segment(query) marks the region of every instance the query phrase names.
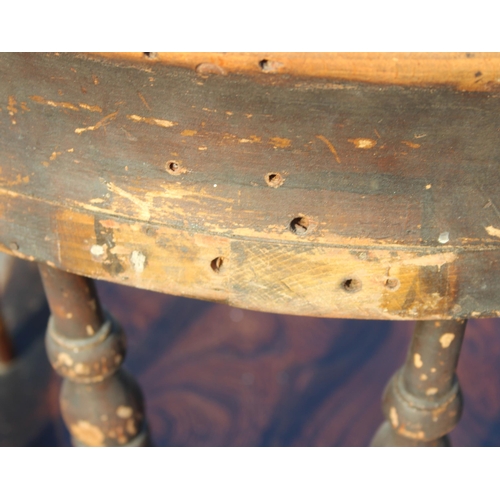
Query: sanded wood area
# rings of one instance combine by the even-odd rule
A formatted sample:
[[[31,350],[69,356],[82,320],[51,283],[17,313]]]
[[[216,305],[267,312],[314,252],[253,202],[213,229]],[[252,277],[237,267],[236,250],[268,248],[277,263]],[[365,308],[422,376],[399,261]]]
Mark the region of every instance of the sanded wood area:
[[[142,59],[128,61],[77,54],[1,54],[0,65],[0,249],[18,257],[45,262],[71,272],[141,288],[209,300],[255,310],[310,316],[386,319],[418,319],[495,316],[500,315],[500,283],[495,277],[500,267],[500,174],[497,141],[500,122],[500,102],[496,91],[466,92],[451,86],[427,87],[371,84],[298,74],[200,72],[188,65],[158,64]],[[455,56],[445,60],[474,61],[497,56]]]

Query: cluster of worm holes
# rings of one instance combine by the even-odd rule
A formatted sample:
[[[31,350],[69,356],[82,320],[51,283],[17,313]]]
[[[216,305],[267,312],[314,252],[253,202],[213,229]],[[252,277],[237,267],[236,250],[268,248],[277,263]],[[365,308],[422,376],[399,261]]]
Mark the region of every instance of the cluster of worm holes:
[[[304,236],[310,231],[310,222],[308,217],[304,216],[300,216],[292,219],[288,226],[289,231],[298,236]],[[341,282],[341,288],[347,293],[358,293],[362,288],[362,284],[361,280],[355,277],[348,277]],[[284,181],[283,176],[278,172],[269,173],[264,176],[266,183],[271,187],[276,188],[282,185]],[[393,291],[397,290],[400,285],[399,279],[390,277],[385,280],[384,285],[388,290]],[[224,261],[224,257],[217,257],[211,261],[210,265],[212,270],[216,273],[220,272]],[[168,162],[168,168],[174,172],[180,167],[176,162]]]
[[[304,216],[293,218],[288,227],[293,234],[300,236],[305,235],[309,230],[309,219]],[[354,293],[359,292],[362,288],[362,282],[357,278],[351,277],[342,281],[341,288],[348,293]],[[280,173],[274,172],[265,175],[265,180],[268,186],[276,188],[282,185],[284,181],[283,177]],[[224,260],[222,255],[213,259],[210,264],[211,269],[216,273],[220,273]],[[167,166],[168,172],[174,175],[179,175],[180,171],[180,165],[174,161],[168,161]],[[397,289],[400,283],[397,278],[388,278],[385,282],[385,287],[391,290]],[[264,59],[259,62],[260,68],[264,71],[270,71],[269,60]],[[151,52],[144,52],[145,58],[154,59],[157,57],[157,53]]]

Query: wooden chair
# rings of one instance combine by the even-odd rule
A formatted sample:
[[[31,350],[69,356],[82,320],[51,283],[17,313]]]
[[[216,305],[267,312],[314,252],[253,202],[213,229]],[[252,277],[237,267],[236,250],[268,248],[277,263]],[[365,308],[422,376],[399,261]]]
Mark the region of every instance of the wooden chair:
[[[125,337],[118,323],[101,307],[91,279],[99,279],[256,310],[309,316],[418,321],[405,363],[388,384],[382,400],[386,420],[374,438],[372,445],[447,446],[447,435],[461,417],[462,400],[455,372],[467,319],[500,316],[500,285],[496,277],[500,260],[500,174],[498,153],[500,57],[496,54],[292,54],[148,53],[110,54],[0,54],[0,251],[38,262],[51,311],[46,340],[50,362],[64,380],[61,398],[63,416],[77,446],[141,446],[150,443],[140,388],[121,367],[125,354]],[[11,355],[7,338],[0,327],[0,357],[5,362]]]

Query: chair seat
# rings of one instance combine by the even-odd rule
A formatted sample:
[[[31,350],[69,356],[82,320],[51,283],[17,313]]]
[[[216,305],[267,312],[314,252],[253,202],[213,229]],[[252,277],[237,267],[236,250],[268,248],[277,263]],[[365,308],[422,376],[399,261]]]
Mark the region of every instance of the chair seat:
[[[80,275],[183,296],[215,301],[255,310],[314,316],[383,319],[446,319],[500,315],[500,282],[495,279],[500,261],[500,175],[497,143],[500,111],[496,79],[500,77],[499,57],[467,54],[376,56],[330,54],[296,55],[256,55],[53,54],[0,54],[0,234],[0,250],[16,256],[45,263]]]

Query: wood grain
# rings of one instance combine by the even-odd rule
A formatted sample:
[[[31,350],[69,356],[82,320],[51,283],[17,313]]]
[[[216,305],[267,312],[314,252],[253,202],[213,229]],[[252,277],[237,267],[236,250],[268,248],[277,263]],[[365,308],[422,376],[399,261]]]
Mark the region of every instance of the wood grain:
[[[435,86],[446,85],[467,91],[489,91],[497,89],[500,78],[500,58],[498,53],[404,53],[398,52],[376,53],[371,52],[343,53],[218,53],[197,52],[187,53],[176,53],[160,52],[152,53],[130,52],[118,53],[98,53],[94,55],[109,61],[152,66],[162,64],[189,68],[205,75],[212,74],[241,73],[257,74],[262,73],[324,78],[342,81],[419,86]]]
[[[159,291],[220,302],[256,310],[311,316],[392,319],[426,319],[495,316],[500,314],[500,282],[493,278],[500,262],[498,217],[500,175],[497,141],[500,111],[497,91],[465,92],[448,87],[426,87],[334,82],[332,78],[306,78],[304,74],[198,73],[190,67],[142,62],[137,65],[110,58],[99,60],[76,54],[3,54],[0,59],[0,249],[13,255],[50,264],[75,273]],[[469,56],[421,56],[427,61],[475,60]],[[269,185],[269,174],[280,174],[282,182],[277,188]]]

